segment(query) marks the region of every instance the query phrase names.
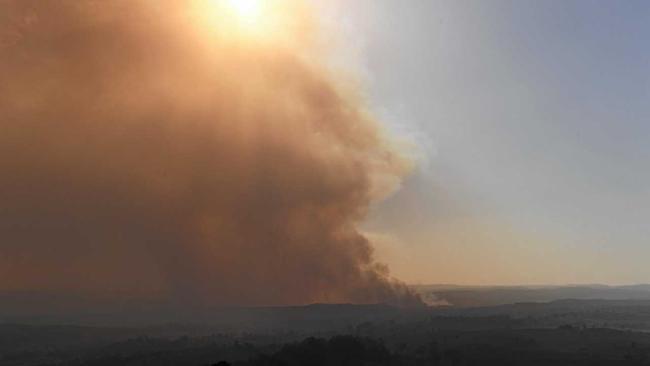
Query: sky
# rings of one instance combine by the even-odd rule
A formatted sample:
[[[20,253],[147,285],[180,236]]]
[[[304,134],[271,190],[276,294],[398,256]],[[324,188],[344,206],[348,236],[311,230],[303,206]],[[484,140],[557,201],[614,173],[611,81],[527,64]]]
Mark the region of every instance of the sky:
[[[154,299],[186,308],[220,305],[287,305],[337,302],[421,305],[423,300],[406,284],[514,285],[650,283],[647,219],[650,215],[650,135],[648,98],[650,3],[633,1],[379,0],[195,0],[163,2],[149,0],[79,1],[0,0],[0,237],[0,291],[40,291]]]
[[[650,4],[643,1],[576,1],[360,0],[340,3],[327,14],[347,41],[343,57],[361,71],[373,109],[390,131],[413,143],[418,166],[399,192],[376,207],[365,225],[374,239],[380,259],[390,264],[393,274],[411,283],[485,284],[638,283],[649,282],[650,228],[646,223],[650,214],[650,111],[649,98],[650,54],[646,36],[650,33]]]

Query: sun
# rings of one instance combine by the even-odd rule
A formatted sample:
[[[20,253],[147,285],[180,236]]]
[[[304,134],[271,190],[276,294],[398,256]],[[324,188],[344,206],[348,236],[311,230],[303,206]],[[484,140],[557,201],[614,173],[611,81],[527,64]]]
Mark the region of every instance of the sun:
[[[289,44],[294,37],[296,26],[300,18],[297,2],[303,0],[193,0],[193,11],[199,21],[200,29],[206,34],[212,36],[216,35],[224,39],[255,44]]]
[[[246,25],[253,25],[257,24],[261,20],[263,13],[263,0],[227,0],[227,5],[231,10],[233,14],[238,18],[238,21]]]
[[[198,0],[198,4],[197,13],[203,14],[206,21],[206,25],[214,29],[218,29],[222,32],[228,32],[242,36],[260,36],[270,31],[270,28],[273,24],[273,14],[271,14],[270,0]]]

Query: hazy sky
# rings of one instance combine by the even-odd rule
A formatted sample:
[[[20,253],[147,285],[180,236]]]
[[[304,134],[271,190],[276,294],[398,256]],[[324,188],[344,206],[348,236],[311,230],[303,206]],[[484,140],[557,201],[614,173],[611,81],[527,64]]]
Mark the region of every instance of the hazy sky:
[[[363,73],[374,108],[390,128],[418,143],[420,167],[399,193],[380,206],[367,225],[375,234],[380,256],[391,265],[394,274],[410,282],[493,284],[528,283],[630,283],[650,281],[650,228],[647,221],[650,216],[650,134],[648,94],[650,71],[650,3],[643,1],[556,1],[361,0],[341,3],[331,16],[346,35],[347,46]]]
[[[404,0],[307,0],[323,5],[313,14],[301,2],[169,1],[131,0],[110,1],[0,1],[0,280],[0,290],[131,294],[160,299],[179,305],[277,305],[334,302],[420,304],[419,298],[395,278],[411,283],[496,284],[649,283],[650,139],[648,96],[650,5],[647,1]],[[356,87],[362,86],[371,111],[382,121],[379,127]],[[323,19],[324,37],[317,36],[315,19]],[[401,181],[412,165],[401,153],[418,162],[411,175]]]

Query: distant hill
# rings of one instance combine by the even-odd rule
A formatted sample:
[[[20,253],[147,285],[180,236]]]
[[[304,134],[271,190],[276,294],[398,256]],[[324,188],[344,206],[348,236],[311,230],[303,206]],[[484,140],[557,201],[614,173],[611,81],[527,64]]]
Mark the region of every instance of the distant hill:
[[[568,299],[585,300],[650,300],[650,285],[641,285],[619,286],[590,285],[535,287],[516,286],[510,287],[479,287],[444,285],[427,285],[413,286],[422,296],[433,304],[440,305],[447,305],[459,307],[477,307],[502,305],[529,302],[549,302]]]
[[[317,304],[305,306],[267,307],[182,307],[160,301],[113,297],[101,298],[85,296],[41,293],[13,292],[0,293],[0,324],[60,325],[64,324],[89,326],[142,327],[165,325],[184,325],[204,327],[216,327],[223,330],[250,331],[300,331],[346,329],[365,322],[417,319],[430,316],[511,316],[520,317],[561,312],[589,311],[593,308],[614,308],[619,300],[635,314],[648,316],[650,307],[650,285],[624,286],[617,287],[596,285],[556,287],[471,287],[434,285],[414,287],[424,297],[437,306],[429,308],[403,309],[385,305]]]
[[[349,325],[361,322],[412,316],[417,313],[427,311],[425,307],[411,311],[402,311],[398,308],[383,304],[354,305],[350,304],[315,304],[303,306],[231,307],[192,307],[170,304],[162,301],[142,300],[133,298],[103,297],[21,292],[0,292],[0,324],[60,325],[65,324],[90,326],[135,327],[143,327],[174,324],[215,327],[225,330],[234,330],[243,331],[252,329],[274,331],[289,330],[306,330],[319,329],[324,331],[343,328]]]

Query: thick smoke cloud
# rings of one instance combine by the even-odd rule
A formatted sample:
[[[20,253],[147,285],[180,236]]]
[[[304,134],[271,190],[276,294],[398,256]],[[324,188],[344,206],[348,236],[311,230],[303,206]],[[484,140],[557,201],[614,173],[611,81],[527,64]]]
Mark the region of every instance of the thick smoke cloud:
[[[409,166],[387,143],[353,91],[347,89],[300,47],[231,40],[209,32],[192,17],[190,2],[134,0],[96,1],[4,0],[0,4],[0,290],[14,290],[124,294],[163,298],[179,303],[257,305],[341,302],[415,304],[420,300],[403,285],[391,279],[385,266],[374,262],[371,244],[356,228],[372,201],[394,188]]]

